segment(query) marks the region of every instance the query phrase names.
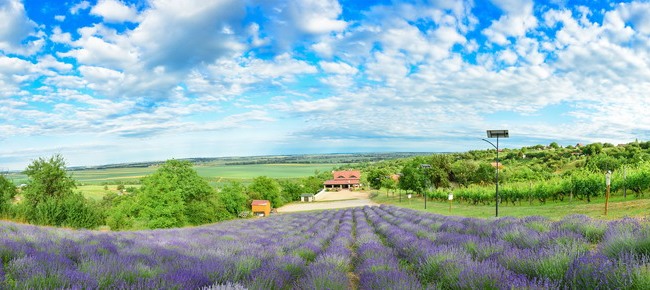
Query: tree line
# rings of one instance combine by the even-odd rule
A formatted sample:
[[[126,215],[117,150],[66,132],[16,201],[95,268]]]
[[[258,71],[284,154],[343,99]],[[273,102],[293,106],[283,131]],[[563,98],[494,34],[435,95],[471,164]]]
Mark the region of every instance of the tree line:
[[[486,204],[494,202],[495,195],[496,167],[499,166],[500,197],[502,201],[517,204],[536,201],[542,203],[551,200],[579,199],[590,203],[592,198],[603,195],[605,191],[605,172],[612,171],[611,193],[627,195],[628,191],[636,197],[641,197],[645,191],[650,190],[650,142],[634,142],[617,146],[607,143],[596,143],[563,147],[554,142],[547,146],[538,145],[516,149],[505,149],[501,151],[498,166],[495,157],[495,150],[477,150],[460,153],[438,154],[404,159],[362,164],[367,184],[376,189],[384,188],[388,191],[400,189],[437,200],[447,200],[449,193],[453,192],[455,200],[476,204]],[[390,178],[396,175],[400,178]]]
[[[299,200],[302,193],[316,193],[330,174],[317,172],[313,175],[298,181],[273,179],[265,176],[255,177],[248,186],[238,182],[231,182],[220,188],[213,188],[205,178],[198,175],[189,161],[168,160],[153,173],[143,178],[139,188],[129,188],[127,193],[117,192],[108,193],[99,201],[87,199],[80,192],[76,191],[76,183],[73,177],[66,169],[64,158],[58,154],[48,158],[40,158],[32,162],[24,172],[29,179],[25,187],[18,188],[4,176],[0,176],[0,217],[36,224],[91,229],[106,225],[115,230],[168,228],[203,224],[241,217],[250,216],[250,202],[254,199],[266,199],[271,201],[272,207],[278,208],[288,202]]]

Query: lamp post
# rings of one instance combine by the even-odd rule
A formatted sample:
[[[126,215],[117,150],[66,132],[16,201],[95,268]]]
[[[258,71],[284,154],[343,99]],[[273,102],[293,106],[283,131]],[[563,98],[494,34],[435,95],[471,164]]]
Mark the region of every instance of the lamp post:
[[[426,193],[426,189],[425,187],[424,198],[424,209],[427,209],[427,200]],[[420,167],[426,170],[427,169],[431,168],[431,165],[429,164],[421,164]],[[429,181],[428,176],[425,176],[427,183],[430,183],[430,179]]]
[[[605,216],[607,216],[608,212],[608,202],[610,193],[611,177],[611,171],[608,170],[606,174],[605,173],[606,183],[605,210]]]
[[[481,139],[493,146],[496,150],[496,194],[495,198],[496,202],[495,213],[495,217],[498,217],[499,195],[499,166],[500,164],[498,154],[499,156],[499,138],[508,138],[509,134],[508,130],[487,130],[487,138],[496,138],[496,145],[486,139]]]

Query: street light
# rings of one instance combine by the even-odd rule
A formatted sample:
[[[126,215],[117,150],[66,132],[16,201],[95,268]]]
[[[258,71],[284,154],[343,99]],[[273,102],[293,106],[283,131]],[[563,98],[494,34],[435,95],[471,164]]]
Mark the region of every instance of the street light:
[[[606,181],[606,187],[605,206],[605,216],[607,216],[608,212],[608,202],[610,193],[611,177],[612,172],[609,170],[608,170],[605,175]]]
[[[481,139],[493,146],[496,150],[496,194],[495,198],[496,202],[495,212],[495,216],[498,217],[499,195],[499,156],[498,158],[499,152],[499,138],[509,138],[509,134],[508,130],[487,130],[487,138],[496,138],[496,145],[486,139]]]
[[[431,168],[431,165],[429,164],[421,164],[420,166],[426,170]],[[424,209],[428,208],[427,207],[427,202],[426,204],[427,199],[426,194],[426,190],[425,188],[424,199]],[[425,176],[425,177],[428,182],[426,183],[430,183],[428,176]]]

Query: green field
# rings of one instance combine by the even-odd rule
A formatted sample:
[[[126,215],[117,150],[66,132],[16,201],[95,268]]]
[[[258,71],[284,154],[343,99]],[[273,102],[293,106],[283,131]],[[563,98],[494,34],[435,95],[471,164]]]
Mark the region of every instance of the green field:
[[[214,180],[224,179],[229,180],[240,180],[244,181],[252,179],[259,176],[266,176],[271,178],[284,179],[289,179],[307,177],[313,175],[315,171],[328,172],[342,164],[333,164],[264,164],[242,165],[215,165],[203,166],[199,165],[194,167],[200,176]],[[145,167],[141,168],[123,168],[76,170],[70,172],[75,180],[82,185],[93,185],[116,184],[122,183],[127,184],[137,184],[141,178],[154,172],[157,167]],[[11,173],[6,176],[17,184],[26,183],[27,179],[25,175],[21,173]]]
[[[247,183],[254,178],[260,176],[265,176],[277,179],[293,179],[306,177],[314,175],[315,171],[328,172],[341,164],[264,164],[242,165],[199,165],[194,167],[199,175],[208,179],[210,184],[215,187],[234,180]],[[99,169],[77,170],[70,172],[78,184],[77,190],[81,192],[87,197],[95,200],[99,200],[105,195],[110,192],[117,192],[116,185],[122,183],[131,186],[137,187],[141,178],[153,173],[158,167],[133,167],[131,168],[121,168]],[[21,173],[11,173],[6,176],[16,184],[27,183],[27,177]],[[108,190],[104,189],[104,185],[108,185]]]
[[[499,208],[499,216],[525,217],[530,216],[543,216],[555,220],[559,220],[569,215],[576,214],[583,214],[592,218],[612,220],[626,217],[645,218],[650,218],[650,197],[642,198],[636,198],[629,196],[625,199],[621,196],[614,196],[609,199],[608,215],[604,216],[605,202],[605,197],[593,198],[590,204],[580,200],[557,202],[550,201],[543,204],[534,202],[531,206],[526,201],[519,205],[500,203]],[[427,201],[427,210],[424,209],[424,198],[414,196],[409,200],[403,192],[401,203],[398,194],[390,193],[388,198],[384,189],[372,200],[378,203],[388,204],[445,215],[451,215],[469,217],[486,218],[495,217],[495,205],[471,205],[467,203],[452,202],[451,211],[449,202]]]
[[[258,165],[239,165],[217,166],[200,166],[194,167],[200,176],[211,178],[236,179],[246,180],[261,176],[265,176],[278,179],[287,179],[307,177],[313,175],[315,171],[326,172],[330,172],[334,168],[342,164],[262,164]]]

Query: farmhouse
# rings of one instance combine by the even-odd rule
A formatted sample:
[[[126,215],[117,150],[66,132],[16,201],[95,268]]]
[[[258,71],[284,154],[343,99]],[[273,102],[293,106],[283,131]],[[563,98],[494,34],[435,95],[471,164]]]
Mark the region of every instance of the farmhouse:
[[[324,189],[352,189],[360,187],[360,180],[361,174],[359,170],[348,170],[346,171],[332,171],[333,179],[324,182]]]
[[[271,204],[269,200],[253,200],[251,206],[251,210],[255,216],[267,216],[270,214],[271,208]]]

